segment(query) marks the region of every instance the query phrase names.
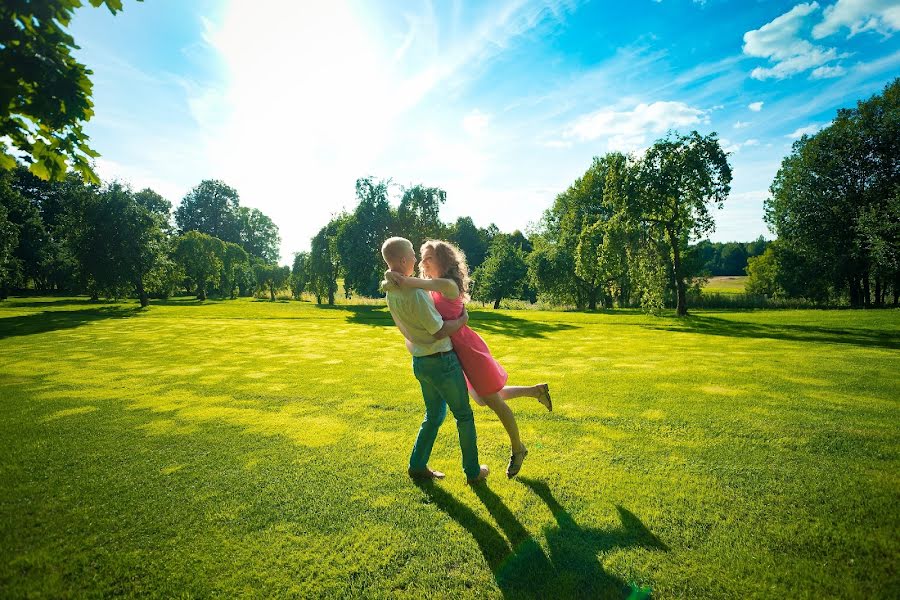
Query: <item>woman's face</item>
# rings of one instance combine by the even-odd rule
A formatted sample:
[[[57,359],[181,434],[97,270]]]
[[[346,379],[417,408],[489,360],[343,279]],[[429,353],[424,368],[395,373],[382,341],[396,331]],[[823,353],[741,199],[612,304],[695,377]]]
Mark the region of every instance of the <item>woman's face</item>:
[[[423,276],[427,278],[439,278],[441,274],[440,271],[440,267],[434,253],[434,249],[428,246],[422,253],[420,263],[420,269]]]

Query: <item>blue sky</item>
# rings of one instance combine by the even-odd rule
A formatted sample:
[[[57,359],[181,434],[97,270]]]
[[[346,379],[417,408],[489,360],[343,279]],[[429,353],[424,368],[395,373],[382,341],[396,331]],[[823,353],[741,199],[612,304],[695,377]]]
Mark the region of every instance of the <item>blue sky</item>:
[[[125,0],[125,10],[113,18],[105,9],[81,8],[71,24],[80,59],[94,71],[95,116],[87,125],[102,178],[123,178],[137,188],[149,186],[176,203],[203,178],[220,178],[239,190],[242,204],[262,209],[281,228],[283,261],[309,246],[310,237],[337,211],[353,208],[355,178],[368,175],[392,179],[398,186],[422,183],[447,190],[444,221],[468,214],[482,227],[492,222],[507,231],[527,228],[590,163],[593,157],[614,149],[638,154],[669,130],[718,132],[735,171],[731,196],[717,216],[713,241],[750,240],[761,234],[771,237],[762,219],[767,188],[794,139],[828,124],[837,110],[878,92],[900,72],[900,0],[843,0],[801,3],[770,0],[631,0],[627,1],[499,0],[488,2],[384,2],[332,0],[318,3],[266,0]]]

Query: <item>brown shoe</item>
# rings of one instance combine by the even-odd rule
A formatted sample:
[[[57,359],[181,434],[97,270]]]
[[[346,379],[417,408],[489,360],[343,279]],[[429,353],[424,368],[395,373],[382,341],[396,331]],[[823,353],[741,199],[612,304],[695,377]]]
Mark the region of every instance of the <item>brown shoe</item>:
[[[446,475],[442,472],[433,470],[426,466],[425,468],[416,470],[412,469],[408,469],[408,475],[414,479],[443,479]]]
[[[485,480],[486,480],[489,474],[489,468],[485,465],[481,465],[479,475],[474,478],[467,479],[467,484],[473,485]]]
[[[547,408],[547,410],[552,412],[552,401],[549,390],[549,384],[539,384],[540,394],[537,399],[543,405]]]
[[[511,455],[506,473],[509,478],[515,477],[521,469],[524,460],[528,454],[527,449],[523,448],[522,452],[513,452]]]

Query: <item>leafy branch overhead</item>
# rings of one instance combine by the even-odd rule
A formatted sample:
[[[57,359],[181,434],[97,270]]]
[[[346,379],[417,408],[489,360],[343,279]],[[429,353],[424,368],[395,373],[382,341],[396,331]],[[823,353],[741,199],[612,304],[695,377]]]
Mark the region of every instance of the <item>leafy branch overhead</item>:
[[[100,156],[90,146],[82,125],[93,116],[91,71],[73,57],[72,51],[79,48],[67,30],[75,10],[83,5],[82,0],[4,0],[0,5],[0,137],[10,140],[12,149],[0,144],[0,168],[11,171],[16,165],[16,153],[28,164],[31,172],[42,179],[63,180],[70,169],[76,171],[88,182],[100,183],[91,166],[91,159]],[[114,14],[123,9],[122,0],[88,0],[93,7],[104,5]]]

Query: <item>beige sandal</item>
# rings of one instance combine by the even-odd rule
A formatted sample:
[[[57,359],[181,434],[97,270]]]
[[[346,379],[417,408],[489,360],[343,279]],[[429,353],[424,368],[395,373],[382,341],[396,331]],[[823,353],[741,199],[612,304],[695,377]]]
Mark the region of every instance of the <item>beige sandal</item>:
[[[549,384],[540,384],[540,389],[541,395],[537,398],[540,403],[545,406],[548,410],[552,412],[552,401],[549,390]]]

